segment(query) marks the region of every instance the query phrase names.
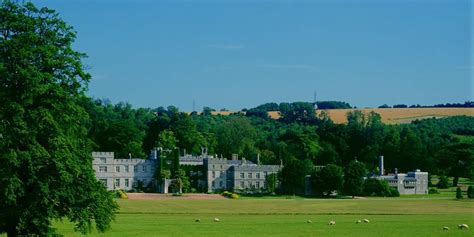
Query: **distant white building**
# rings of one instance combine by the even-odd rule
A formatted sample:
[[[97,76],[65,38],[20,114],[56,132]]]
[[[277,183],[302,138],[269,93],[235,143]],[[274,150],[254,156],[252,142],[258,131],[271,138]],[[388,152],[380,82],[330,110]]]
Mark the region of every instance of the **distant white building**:
[[[373,177],[381,180],[385,180],[388,182],[389,186],[395,188],[399,191],[400,195],[417,194],[428,194],[428,172],[421,172],[418,168],[415,172],[402,173],[398,173],[396,168],[395,170],[395,174],[384,175],[383,155],[380,158],[379,168],[380,172],[379,175]]]

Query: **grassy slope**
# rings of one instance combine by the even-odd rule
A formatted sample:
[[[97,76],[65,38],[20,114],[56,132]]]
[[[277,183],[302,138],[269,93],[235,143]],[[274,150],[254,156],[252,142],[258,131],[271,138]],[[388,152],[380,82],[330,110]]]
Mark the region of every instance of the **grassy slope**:
[[[374,198],[355,200],[288,199],[252,199],[230,200],[179,200],[118,200],[121,208],[113,228],[103,236],[236,236],[390,236],[473,236],[474,230],[460,231],[455,228],[458,223],[466,223],[474,228],[474,201],[465,199],[460,201],[449,199],[420,199]],[[72,232],[72,226],[68,223],[60,223],[56,225],[60,232],[68,236],[78,235]],[[355,224],[355,220],[367,218],[372,221],[368,224]],[[336,220],[336,226],[327,226],[329,220]],[[449,226],[451,231],[441,231],[442,226]],[[215,217],[221,218],[221,222],[215,223],[211,220]],[[197,217],[203,221],[199,223],[193,222]],[[311,224],[305,222],[309,219],[313,220]]]

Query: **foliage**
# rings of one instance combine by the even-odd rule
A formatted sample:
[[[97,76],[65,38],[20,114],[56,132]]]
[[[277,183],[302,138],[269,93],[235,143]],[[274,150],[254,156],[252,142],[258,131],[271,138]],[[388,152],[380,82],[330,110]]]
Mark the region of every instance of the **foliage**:
[[[439,179],[437,184],[437,188],[441,189],[445,189],[449,187],[448,182],[448,178],[444,175],[440,175],[438,179]]]
[[[87,126],[91,120],[80,103],[91,76],[83,70],[82,58],[86,55],[73,50],[71,46],[75,39],[75,32],[58,15],[55,11],[47,8],[38,9],[30,2],[4,0],[0,4],[0,171],[2,178],[0,185],[0,233],[6,232],[8,236],[25,235],[52,235],[51,221],[67,218],[75,224],[75,230],[86,234],[92,229],[94,224],[99,231],[105,231],[109,226],[118,207],[112,197],[96,179],[92,167],[91,147],[92,143],[87,137]]]
[[[279,179],[281,183],[282,192],[286,194],[304,194],[304,177],[309,174],[310,174],[311,170],[310,166],[311,162],[309,160],[301,161],[296,159],[292,159],[284,165],[279,175]]]
[[[366,169],[364,164],[355,160],[351,162],[348,165],[345,170],[344,181],[344,189],[345,193],[354,197],[354,196],[361,195],[363,191],[364,178],[367,174]]]
[[[473,199],[474,197],[474,187],[473,185],[469,185],[471,186],[468,186],[467,193],[468,198]]]
[[[265,181],[266,183],[267,191],[272,194],[276,192],[277,182],[277,174],[275,174],[271,173],[273,174],[268,174]]]
[[[365,180],[364,187],[364,195],[367,196],[378,196],[382,197],[391,196],[391,191],[387,181],[373,178],[370,178]]]
[[[320,195],[324,195],[329,196],[334,192],[338,192],[338,193],[342,190],[344,181],[343,176],[343,169],[337,165],[329,164],[323,168],[319,171],[314,172],[312,176],[313,184],[313,188],[316,193]]]
[[[463,198],[461,188],[459,187],[457,187],[456,192],[456,199],[462,199]]]
[[[441,193],[437,190],[439,189],[434,188],[430,188],[428,192],[428,194],[439,194]]]

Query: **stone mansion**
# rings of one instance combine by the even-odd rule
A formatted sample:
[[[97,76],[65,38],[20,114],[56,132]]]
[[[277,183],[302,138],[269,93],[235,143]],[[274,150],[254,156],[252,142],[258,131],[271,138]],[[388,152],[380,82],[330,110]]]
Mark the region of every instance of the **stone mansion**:
[[[239,159],[237,155],[233,155],[232,159],[218,158],[203,152],[200,156],[185,155],[179,157],[179,162],[181,166],[200,166],[203,173],[195,174],[202,178],[198,183],[201,188],[210,192],[227,190],[232,191],[255,190],[267,189],[266,179],[269,174],[277,174],[281,169],[282,165],[262,165],[246,160],[245,158]],[[108,190],[113,190],[118,189],[129,190],[135,187],[140,183],[144,186],[152,184],[161,187],[159,191],[163,193],[167,193],[171,180],[165,179],[162,184],[158,184],[155,178],[155,172],[157,167],[160,163],[155,149],[148,159],[134,158],[115,158],[113,152],[92,152],[93,160],[92,165],[98,180],[104,183]]]

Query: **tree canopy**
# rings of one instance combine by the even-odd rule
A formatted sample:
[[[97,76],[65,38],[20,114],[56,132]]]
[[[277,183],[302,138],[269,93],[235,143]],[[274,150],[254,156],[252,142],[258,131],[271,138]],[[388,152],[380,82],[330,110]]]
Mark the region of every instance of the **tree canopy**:
[[[20,2],[5,0],[0,5],[0,166],[1,179],[0,186],[0,233],[6,232],[8,236],[52,234],[51,221],[66,218],[76,224],[76,230],[86,233],[92,229],[94,224],[99,231],[106,230],[113,219],[117,206],[103,185],[97,181],[92,169],[91,142],[87,137],[89,118],[80,102],[91,76],[83,70],[82,59],[85,55],[70,48],[76,36],[72,28],[59,18],[56,12],[47,8],[38,9],[30,2]]]

